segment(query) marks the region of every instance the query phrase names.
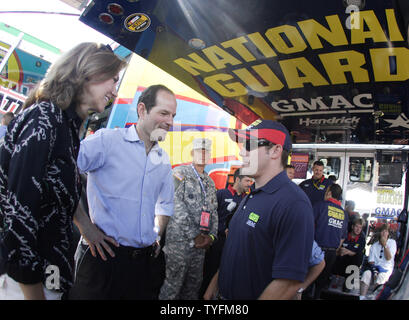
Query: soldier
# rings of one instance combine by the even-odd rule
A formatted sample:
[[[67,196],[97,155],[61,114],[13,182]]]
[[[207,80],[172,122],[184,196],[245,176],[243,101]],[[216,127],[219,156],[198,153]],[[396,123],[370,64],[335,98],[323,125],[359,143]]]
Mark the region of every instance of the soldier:
[[[185,300],[197,299],[203,275],[203,264],[206,250],[215,241],[218,229],[217,203],[215,184],[204,170],[204,168],[210,158],[211,146],[211,139],[194,139],[192,152],[193,162],[189,165],[184,165],[174,168],[173,172],[175,188],[174,213],[169,222],[166,232],[166,243],[164,248],[166,263],[166,277],[160,292],[159,299],[164,300],[180,299]]]

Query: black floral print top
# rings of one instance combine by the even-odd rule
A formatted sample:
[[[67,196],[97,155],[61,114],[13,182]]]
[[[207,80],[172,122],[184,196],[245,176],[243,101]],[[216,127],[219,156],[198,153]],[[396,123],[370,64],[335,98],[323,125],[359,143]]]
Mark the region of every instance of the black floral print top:
[[[65,292],[72,286],[74,260],[72,254],[73,237],[72,220],[81,194],[81,182],[76,163],[80,142],[78,136],[81,120],[72,106],[64,111],[48,101],[42,101],[21,112],[9,126],[4,144],[0,149],[0,226],[3,233],[5,247],[8,253],[7,274],[18,282],[29,284],[44,282],[50,274],[47,266],[57,266],[60,276],[60,291]]]

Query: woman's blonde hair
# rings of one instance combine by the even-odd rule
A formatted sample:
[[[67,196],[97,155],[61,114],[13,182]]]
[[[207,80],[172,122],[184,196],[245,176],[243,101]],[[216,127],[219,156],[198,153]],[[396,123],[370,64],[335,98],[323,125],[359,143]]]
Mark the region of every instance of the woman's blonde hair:
[[[126,62],[119,58],[112,50],[109,46],[93,43],[81,43],[64,54],[54,63],[50,67],[45,77],[32,91],[29,95],[24,104],[24,109],[39,101],[49,100],[65,111],[71,104],[78,104],[78,99],[82,93],[85,83],[92,80],[103,81],[115,76],[126,66]]]

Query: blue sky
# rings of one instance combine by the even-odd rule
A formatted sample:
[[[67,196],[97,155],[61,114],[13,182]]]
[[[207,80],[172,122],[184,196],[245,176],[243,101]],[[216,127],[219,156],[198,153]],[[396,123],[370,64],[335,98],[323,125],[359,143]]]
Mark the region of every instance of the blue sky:
[[[42,40],[64,51],[68,50],[80,42],[89,41],[94,41],[104,43],[109,43],[113,41],[100,33],[80,22],[76,16],[51,15],[41,14],[20,14],[0,13],[0,21]],[[58,0],[10,0],[12,1],[1,0],[0,11],[41,11],[62,12],[75,13],[79,14],[80,12],[73,8]]]

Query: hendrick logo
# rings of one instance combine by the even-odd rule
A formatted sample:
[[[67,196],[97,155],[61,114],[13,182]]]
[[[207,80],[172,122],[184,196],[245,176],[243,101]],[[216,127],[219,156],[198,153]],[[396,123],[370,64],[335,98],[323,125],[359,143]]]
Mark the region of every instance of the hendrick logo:
[[[329,118],[321,118],[315,119],[309,118],[299,119],[299,123],[300,125],[309,126],[313,126],[332,125],[343,125],[341,126],[350,125],[355,126],[359,124],[360,118],[356,117],[357,116],[351,117],[334,117],[336,116]]]

